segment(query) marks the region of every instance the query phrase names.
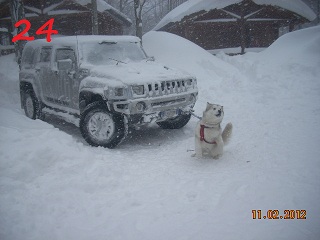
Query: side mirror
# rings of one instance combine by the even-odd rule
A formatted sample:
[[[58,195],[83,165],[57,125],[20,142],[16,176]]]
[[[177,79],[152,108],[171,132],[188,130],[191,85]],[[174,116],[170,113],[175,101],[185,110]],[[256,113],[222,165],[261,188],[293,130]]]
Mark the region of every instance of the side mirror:
[[[58,70],[63,70],[65,71],[72,70],[72,60],[70,59],[65,59],[63,60],[58,60],[57,64]]]

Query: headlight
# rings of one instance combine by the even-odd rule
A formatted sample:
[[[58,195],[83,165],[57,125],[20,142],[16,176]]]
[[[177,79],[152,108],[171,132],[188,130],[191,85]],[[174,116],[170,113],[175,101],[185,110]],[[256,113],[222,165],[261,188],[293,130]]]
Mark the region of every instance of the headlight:
[[[136,86],[132,86],[133,93],[136,95],[143,95],[144,93],[144,86],[142,85],[134,85]]]
[[[109,88],[106,90],[104,92],[107,99],[111,99],[115,98],[122,99],[127,98],[127,90],[128,89],[124,88],[118,87],[120,88]]]
[[[116,97],[120,97],[124,96],[124,89],[122,88],[115,88],[114,90],[114,94]]]
[[[186,82],[188,86],[191,86],[192,84],[192,80],[190,79],[191,80],[187,80]]]

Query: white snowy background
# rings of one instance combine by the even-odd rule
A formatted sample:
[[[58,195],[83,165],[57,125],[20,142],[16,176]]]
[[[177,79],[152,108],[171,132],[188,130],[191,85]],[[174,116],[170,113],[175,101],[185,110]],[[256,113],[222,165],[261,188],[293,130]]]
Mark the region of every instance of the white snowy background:
[[[231,57],[222,53],[215,57],[188,41],[171,34],[159,32],[150,32],[145,35],[143,41],[146,51],[160,62],[189,72],[198,78],[199,99],[195,107],[196,114],[201,115],[207,101],[223,105],[225,110],[224,126],[228,121],[234,124],[233,137],[224,154],[219,160],[192,158],[189,150],[194,148],[194,129],[197,121],[194,117],[185,128],[178,130],[163,130],[154,125],[139,131],[132,131],[123,144],[114,150],[90,147],[82,138],[77,127],[48,115],[47,122],[28,119],[20,108],[18,74],[19,70],[11,55],[0,57],[0,240],[112,239],[127,240],[238,239],[320,239],[320,30],[320,26],[284,35],[264,52]],[[265,216],[267,210],[279,210],[281,216],[286,209],[307,211],[307,220],[286,220],[252,219],[252,210],[260,210]]]

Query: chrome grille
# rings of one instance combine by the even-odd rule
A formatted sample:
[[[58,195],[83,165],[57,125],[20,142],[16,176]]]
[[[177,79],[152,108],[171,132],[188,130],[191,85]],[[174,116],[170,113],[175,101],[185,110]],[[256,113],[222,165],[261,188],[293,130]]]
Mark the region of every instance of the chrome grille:
[[[188,81],[192,84],[190,85],[194,85],[194,81],[190,79],[191,80],[184,80],[168,81],[158,82],[150,84],[148,84],[148,94],[150,97],[166,95],[174,94],[178,93],[187,92],[188,90],[187,86],[188,82]]]

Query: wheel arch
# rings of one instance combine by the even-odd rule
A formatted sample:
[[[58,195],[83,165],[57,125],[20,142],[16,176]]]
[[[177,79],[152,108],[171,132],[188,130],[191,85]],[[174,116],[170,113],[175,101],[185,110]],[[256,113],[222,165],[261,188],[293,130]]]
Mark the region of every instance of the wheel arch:
[[[80,113],[82,113],[89,104],[96,102],[108,102],[104,98],[100,93],[96,93],[89,91],[81,91],[79,95],[79,105]],[[106,106],[107,108],[107,103]]]
[[[23,81],[21,81],[20,84],[20,102],[22,110],[23,108],[23,103],[25,96],[24,92],[25,93],[28,89],[30,89],[35,93],[33,86],[31,82]]]

